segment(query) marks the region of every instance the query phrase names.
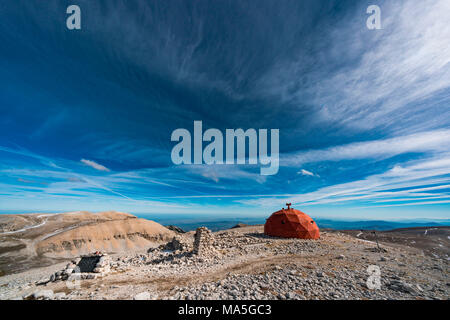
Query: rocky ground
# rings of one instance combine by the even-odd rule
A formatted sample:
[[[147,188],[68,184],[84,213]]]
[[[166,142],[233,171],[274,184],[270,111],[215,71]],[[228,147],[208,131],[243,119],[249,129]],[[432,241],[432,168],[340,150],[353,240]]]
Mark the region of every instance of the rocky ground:
[[[262,226],[246,226],[238,228],[212,233],[205,229],[195,241],[193,232],[177,235],[176,239],[164,245],[128,255],[115,254],[103,259],[101,268],[97,265],[99,271],[78,281],[77,273],[67,274],[66,270],[72,271],[76,264],[66,263],[6,276],[0,277],[0,299],[445,299],[449,298],[450,287],[448,258],[430,256],[420,249],[404,245],[380,242],[380,251],[375,242],[340,232],[322,231],[320,240],[283,239],[267,237],[262,232]]]

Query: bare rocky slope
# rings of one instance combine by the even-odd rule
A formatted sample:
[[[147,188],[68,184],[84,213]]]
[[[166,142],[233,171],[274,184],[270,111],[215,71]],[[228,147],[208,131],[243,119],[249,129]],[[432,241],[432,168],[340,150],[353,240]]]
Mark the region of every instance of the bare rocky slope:
[[[26,270],[38,266],[49,265],[94,251],[104,251],[112,253],[117,252],[138,250],[157,245],[172,238],[175,233],[155,222],[143,219],[139,219],[130,214],[112,211],[96,213],[81,211],[56,214],[34,214],[12,215],[0,215],[0,274],[4,274]]]
[[[23,273],[0,277],[0,299],[7,299],[441,299],[448,300],[450,291],[449,270],[449,256],[444,252],[436,253],[415,245],[420,237],[412,240],[410,231],[397,231],[387,236],[383,232],[378,233],[380,247],[370,238],[370,232],[345,232],[323,230],[319,240],[283,239],[264,236],[262,226],[248,226],[212,233],[205,229],[199,231],[176,235],[174,239],[158,247],[149,247],[144,250],[103,256],[97,273],[72,273],[79,260],[31,270]],[[448,247],[448,227],[437,233],[429,233],[437,243]],[[402,241],[405,236],[409,241]]]
[[[47,254],[47,256],[66,257],[70,258],[95,251],[118,252],[146,248],[161,241],[167,240],[175,234],[158,223],[149,220],[141,219],[128,219],[124,220],[115,220],[92,224],[72,229],[58,234],[41,241],[36,245],[36,250],[38,254]]]

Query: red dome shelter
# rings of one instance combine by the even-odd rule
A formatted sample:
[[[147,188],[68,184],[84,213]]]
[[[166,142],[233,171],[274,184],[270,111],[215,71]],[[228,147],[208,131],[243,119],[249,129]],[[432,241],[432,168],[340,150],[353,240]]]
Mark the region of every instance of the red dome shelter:
[[[319,228],[318,227],[311,217],[301,211],[290,208],[291,203],[287,203],[288,209],[283,209],[273,213],[266,221],[264,228],[264,234],[272,236],[287,238],[316,239],[320,238]]]

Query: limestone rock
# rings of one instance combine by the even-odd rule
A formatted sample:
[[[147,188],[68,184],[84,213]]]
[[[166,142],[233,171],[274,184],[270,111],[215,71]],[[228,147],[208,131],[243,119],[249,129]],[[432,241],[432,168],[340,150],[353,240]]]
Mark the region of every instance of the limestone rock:
[[[32,294],[30,298],[36,300],[41,299],[45,300],[49,300],[54,298],[54,294],[52,290],[39,290],[33,293]]]

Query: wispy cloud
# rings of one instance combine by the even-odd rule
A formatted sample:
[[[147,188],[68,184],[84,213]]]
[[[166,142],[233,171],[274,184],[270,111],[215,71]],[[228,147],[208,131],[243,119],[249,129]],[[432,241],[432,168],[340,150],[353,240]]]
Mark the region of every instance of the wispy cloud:
[[[305,176],[310,176],[314,177],[315,176],[319,177],[318,175],[314,174],[314,173],[304,169],[302,169],[297,173],[302,175]]]
[[[186,167],[186,171],[196,176],[200,176],[207,179],[211,180],[217,183],[221,180],[231,180],[236,181],[249,180],[254,181],[260,184],[266,182],[267,176],[260,175],[259,170],[255,172],[251,172],[241,167],[243,166],[229,165],[191,165]]]
[[[85,164],[95,169],[100,171],[104,171],[108,172],[111,170],[102,165],[97,163],[96,162],[91,160],[81,159],[80,161]]]
[[[397,155],[414,152],[420,153],[431,152],[439,152],[450,151],[450,130],[435,130],[408,135],[384,139],[361,142],[355,142],[344,145],[331,147],[319,150],[310,150],[282,156],[280,162],[284,165],[296,165],[304,163],[323,161],[334,161],[377,158],[376,159],[390,158]]]
[[[338,206],[346,207],[408,205],[440,204],[442,215],[448,214],[450,145],[450,25],[444,13],[450,11],[449,0],[414,0],[380,1],[383,30],[367,30],[366,3],[318,0],[247,3],[223,1],[198,2],[193,6],[181,6],[175,1],[158,2],[144,1],[134,4],[121,0],[101,7],[87,1],[82,9],[89,12],[94,28],[83,29],[84,39],[68,39],[55,25],[64,24],[64,4],[53,0],[43,12],[38,4],[10,0],[0,12],[4,27],[0,38],[11,45],[0,49],[1,80],[6,88],[0,96],[5,111],[1,118],[0,153],[0,193],[11,208],[37,205],[41,208],[74,203],[82,210],[87,203],[94,206],[145,212],[186,206],[189,213],[199,212],[206,206],[260,210],[286,201],[307,206]],[[280,128],[280,172],[272,177],[261,176],[258,168],[250,166],[174,166],[170,160],[170,134],[176,127],[191,128],[193,119],[204,119],[205,128]],[[38,70],[49,70],[44,80],[24,83],[22,79],[35,79]],[[61,73],[71,74],[70,82],[61,82]],[[62,56],[60,50],[68,47],[76,48]],[[29,147],[31,152],[15,144]],[[54,69],[55,63],[64,70]],[[89,50],[94,45],[100,50]],[[105,123],[105,105],[108,119]]]
[[[362,203],[373,200],[380,200],[395,199],[400,197],[404,197],[425,200],[416,204],[426,204],[426,200],[431,196],[435,201],[436,197],[446,198],[450,197],[450,193],[448,192],[450,180],[450,154],[443,155],[439,155],[439,158],[433,158],[417,161],[411,161],[408,165],[396,166],[383,173],[369,176],[363,179],[334,185],[321,188],[316,191],[295,195],[281,194],[276,197],[259,199],[237,200],[247,205],[268,206],[281,199],[285,201],[303,205],[313,205],[347,203]],[[436,203],[434,201],[429,204]]]
[[[0,168],[0,176],[13,178],[18,182],[30,182],[33,180],[23,178],[43,179],[47,180],[40,187],[32,186],[19,185],[11,183],[0,185],[0,193],[15,197],[19,192],[26,198],[35,196],[36,192],[39,192],[41,198],[50,200],[53,197],[72,199],[85,199],[91,197],[94,199],[105,199],[109,197],[110,201],[118,201],[117,196],[121,199],[131,202],[133,206],[145,207],[145,204],[158,207],[174,207],[179,208],[183,206],[172,203],[146,200],[142,193],[135,198],[133,188],[141,179],[132,179],[133,174],[129,173],[117,174],[100,175],[102,176],[79,173],[80,166],[77,162],[59,159],[55,160],[27,150],[18,146],[14,149],[0,146],[0,151],[6,152],[14,155],[25,156],[31,159],[37,160],[42,164],[46,165],[45,169],[41,166],[29,168],[4,167]],[[109,172],[110,170],[104,166],[90,160],[82,159],[82,163],[102,172]],[[133,197],[127,195],[126,192],[133,192]],[[152,180],[152,183],[161,184],[157,180]]]
[[[382,128],[394,131],[426,130],[449,124],[449,109],[444,107],[449,102],[450,74],[450,25],[443,12],[450,12],[450,2],[446,0],[427,0],[419,2],[407,0],[405,1],[384,1],[382,5],[382,30],[370,31],[365,26],[365,8],[356,5],[326,36],[328,50],[320,55],[319,61],[314,61],[303,51],[298,52],[298,60],[287,60],[278,64],[266,75],[261,84],[262,92],[279,97],[286,102],[307,103],[315,106],[317,121],[354,129],[363,130]],[[439,119],[434,117],[436,111],[443,114]],[[306,72],[313,64],[314,72]]]

